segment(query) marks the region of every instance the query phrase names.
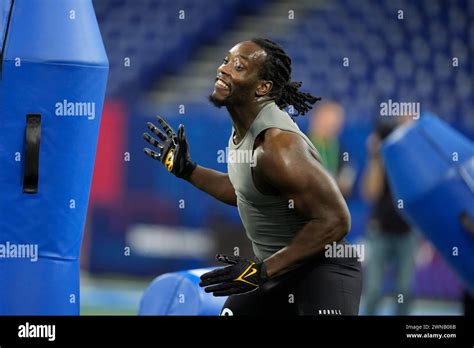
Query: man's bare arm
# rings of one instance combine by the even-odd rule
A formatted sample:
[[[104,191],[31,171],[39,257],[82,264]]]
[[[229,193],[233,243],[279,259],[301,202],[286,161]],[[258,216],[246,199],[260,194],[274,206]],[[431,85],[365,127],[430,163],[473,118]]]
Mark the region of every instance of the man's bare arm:
[[[144,139],[150,144],[155,147],[155,151],[145,147],[144,151],[148,156],[164,164],[171,173],[180,178],[187,180],[196,187],[223,202],[232,205],[237,205],[235,191],[229,179],[228,175],[217,171],[199,166],[191,159],[189,145],[185,135],[184,125],[180,124],[177,133],[174,130],[161,116],[156,116],[161,129],[151,122],[147,122],[147,127],[153,134],[153,136],[147,133],[143,134]]]
[[[310,221],[299,231],[290,244],[265,260],[266,271],[269,277],[280,275],[296,267],[312,256],[324,250],[325,246],[335,241],[340,241],[348,232],[350,228],[350,215],[346,204],[335,182],[317,160],[309,147],[300,136],[290,132],[273,129],[266,132],[264,141],[256,148],[257,162],[257,174],[289,200],[293,200],[296,211]]]
[[[228,174],[217,171],[207,168],[198,165],[192,173],[188,180],[192,184],[199,189],[207,193],[217,199],[227,204],[235,206],[238,205],[234,188],[229,179]]]

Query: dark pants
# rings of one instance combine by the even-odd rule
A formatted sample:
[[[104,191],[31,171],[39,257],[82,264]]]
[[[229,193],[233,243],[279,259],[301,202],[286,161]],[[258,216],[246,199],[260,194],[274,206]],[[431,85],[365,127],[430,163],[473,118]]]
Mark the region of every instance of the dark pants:
[[[361,264],[354,258],[342,258],[319,261],[314,261],[296,270],[289,272],[278,280],[268,282],[263,288],[244,294],[230,296],[224,305],[220,315],[260,315],[283,316],[310,315],[358,315],[362,286]]]

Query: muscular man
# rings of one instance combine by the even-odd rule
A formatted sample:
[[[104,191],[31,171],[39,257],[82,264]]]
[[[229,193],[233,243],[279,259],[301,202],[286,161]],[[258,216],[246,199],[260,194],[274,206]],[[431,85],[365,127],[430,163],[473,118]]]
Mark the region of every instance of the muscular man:
[[[218,255],[217,259],[230,265],[202,275],[200,285],[217,296],[229,296],[221,314],[248,315],[264,314],[291,315],[358,315],[361,290],[361,277],[360,264],[355,257],[335,258],[325,257],[325,247],[335,242],[342,243],[350,228],[350,215],[345,202],[334,181],[322,166],[318,152],[292,119],[282,108],[292,106],[298,115],[306,113],[319,98],[300,91],[301,83],[291,81],[291,59],[279,45],[267,39],[254,39],[236,44],[227,54],[218,69],[214,89],[209,98],[214,105],[227,108],[232,122],[232,129],[229,141],[229,150],[252,152],[252,160],[247,163],[229,161],[227,174],[199,166],[191,160],[183,126],[175,133],[162,118],[158,119],[166,134],[149,122],[148,127],[159,139],[145,133],[143,137],[160,151],[144,150],[147,155],[164,163],[169,171],[223,202],[237,207],[248,237],[252,243],[256,258],[253,262],[239,257]]]

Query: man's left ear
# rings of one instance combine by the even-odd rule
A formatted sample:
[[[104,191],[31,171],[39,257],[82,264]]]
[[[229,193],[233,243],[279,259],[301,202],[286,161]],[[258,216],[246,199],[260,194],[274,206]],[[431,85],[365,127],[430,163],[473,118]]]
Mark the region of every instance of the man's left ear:
[[[271,81],[260,81],[256,89],[256,96],[258,97],[262,97],[266,95],[271,91],[273,86],[273,82]]]

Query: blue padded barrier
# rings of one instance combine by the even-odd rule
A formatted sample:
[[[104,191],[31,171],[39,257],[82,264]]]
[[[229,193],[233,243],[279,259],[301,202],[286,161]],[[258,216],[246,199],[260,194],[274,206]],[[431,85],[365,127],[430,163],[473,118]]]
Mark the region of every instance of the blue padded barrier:
[[[402,214],[428,238],[471,290],[474,291],[474,232],[469,230],[461,220],[462,214],[473,222],[474,214],[474,144],[438,118],[431,116],[425,116],[412,126],[400,128],[389,136],[383,146],[383,157],[389,180],[397,206],[401,199],[403,204]]]
[[[227,297],[215,297],[211,294],[205,292],[199,285],[199,277],[204,273],[212,270],[215,268],[205,268],[164,274],[156,278],[146,290],[141,301],[139,311],[139,315],[186,315],[209,316],[219,315],[223,305]]]
[[[91,0],[15,0],[6,37],[0,86],[0,315],[79,315],[79,255],[86,213],[108,71],[108,63]]]

